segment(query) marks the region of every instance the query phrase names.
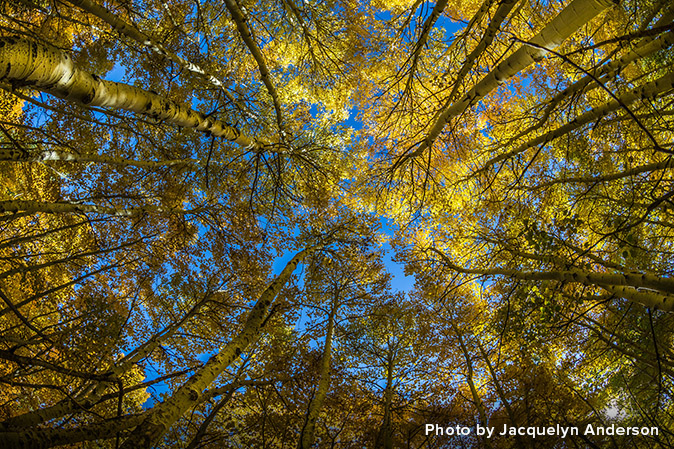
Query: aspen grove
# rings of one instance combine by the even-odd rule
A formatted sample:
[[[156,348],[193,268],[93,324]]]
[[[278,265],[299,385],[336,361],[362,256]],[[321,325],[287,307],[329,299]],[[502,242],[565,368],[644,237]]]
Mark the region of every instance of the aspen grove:
[[[674,448],[674,4],[669,0],[257,0],[0,0],[0,448],[491,448]]]

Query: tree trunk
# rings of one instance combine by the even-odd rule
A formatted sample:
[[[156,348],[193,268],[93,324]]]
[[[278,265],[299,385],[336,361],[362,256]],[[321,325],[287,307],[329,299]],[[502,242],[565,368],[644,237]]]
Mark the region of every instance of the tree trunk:
[[[69,445],[69,447],[81,447],[75,443],[86,441],[103,440],[114,438],[117,433],[132,428],[142,422],[144,414],[115,418],[99,423],[87,425],[72,429],[32,429],[24,431],[10,432],[0,432],[0,441],[3,449],[46,449],[56,446]],[[100,447],[98,444],[92,447]]]
[[[550,271],[530,272],[508,269],[467,269],[456,266],[445,254],[434,248],[430,249],[437,253],[449,267],[463,274],[473,274],[489,276],[500,275],[527,281],[539,281],[548,280],[580,283],[586,285],[599,287],[628,300],[652,308],[674,313],[674,297],[667,293],[674,293],[674,279],[647,274],[631,273],[598,273],[574,269],[563,271]]]
[[[70,56],[58,49],[15,37],[0,38],[0,82],[10,83],[15,87],[27,86],[65,99],[79,102],[85,105],[121,109],[145,115],[157,120],[181,127],[192,128],[235,142],[243,147],[258,150],[262,147],[257,141],[244,135],[237,129],[219,120],[205,117],[202,113],[193,110],[188,107],[154,93],[130,85],[104,80],[76,68]]]
[[[476,339],[476,344],[484,360],[495,387],[497,394],[503,405],[510,420],[510,425],[514,427],[519,427],[518,421],[512,409],[500,382],[492,365],[488,355],[481,344],[479,336]],[[530,441],[526,441],[521,435],[516,435],[516,439],[520,447],[530,447],[532,446]]]
[[[128,371],[137,363],[148,356],[164,341],[174,333],[189,319],[196,314],[211,297],[210,295],[205,297],[191,308],[182,318],[151,338],[146,342],[118,361],[106,372],[102,374],[110,379],[102,380],[91,385],[75,397],[68,397],[51,406],[9,418],[0,423],[0,428],[24,428],[31,427],[46,421],[64,416],[71,413],[88,410],[99,402],[111,385],[116,385],[115,381],[124,373]]]
[[[0,212],[9,212],[18,213],[18,212],[55,214],[66,213],[93,213],[131,218],[141,216],[148,213],[178,213],[183,214],[188,212],[177,209],[170,209],[154,206],[146,206],[131,208],[121,208],[97,205],[81,204],[63,202],[49,203],[37,201],[23,200],[14,200],[12,201],[0,201]]]
[[[424,22],[420,35],[415,44],[414,50],[412,55],[408,78],[408,86],[410,85],[415,76],[416,68],[418,64],[418,59],[422,51],[426,46],[429,35],[434,25],[448,4],[448,0],[438,0],[435,5],[431,13]]]
[[[200,161],[193,159],[181,159],[161,161],[140,161],[129,159],[117,158],[95,154],[85,154],[81,155],[70,152],[57,150],[41,150],[33,152],[27,152],[16,150],[0,150],[0,161],[25,162],[38,162],[57,161],[83,163],[89,163],[89,162],[106,164],[124,166],[122,167],[132,166],[142,168],[157,168],[171,166],[192,167],[196,168],[201,166]]]
[[[533,46],[524,44],[488,74],[459,100],[451,105],[446,104],[423,141],[416,150],[401,157],[394,166],[399,166],[408,159],[420,156],[427,149],[431,147],[450,119],[460,115],[469,107],[477,103],[506,80],[546,55],[548,49],[556,48],[579,28],[589,21],[602,11],[613,4],[610,0],[574,0],[551,21],[548,25],[529,41]]]
[[[246,17],[234,0],[223,0],[230,13],[245,44],[248,48],[257,63],[261,78],[265,86],[273,101],[279,131],[283,132],[283,115],[280,101],[277,90],[271,80],[271,74],[267,66],[263,55],[255,41],[251,30],[248,26]]]
[[[669,32],[665,34],[658,36],[655,40],[649,39],[643,42],[628,53],[617,59],[594,69],[590,69],[589,74],[578,80],[553,97],[548,103],[542,117],[533,125],[517,135],[511,140],[514,141],[526,136],[537,129],[546,122],[552,112],[563,100],[571,98],[585,92],[589,91],[593,81],[598,80],[603,83],[613,78],[630,64],[635,61],[667,48],[674,44],[674,32]],[[596,84],[592,87],[595,89],[600,86]]]
[[[238,103],[220,80],[199,66],[166,49],[163,45],[141,31],[132,24],[125,22],[105,8],[88,0],[66,0],[67,2],[79,7],[89,13],[97,17],[105,22],[118,32],[125,35],[158,54],[177,64],[184,69],[202,76],[208,80],[211,84],[221,90],[229,100],[245,113],[243,106]]]
[[[200,369],[168,398],[150,410],[147,419],[135,429],[131,436],[122,444],[121,449],[129,449],[150,448],[185,412],[198,403],[203,391],[233,362],[245,351],[255,338],[259,336],[270,306],[282,288],[288,281],[295,269],[307,255],[315,251],[317,247],[311,247],[301,251],[290,260],[283,270],[261,295],[251,311],[241,332],[227,344]]]
[[[376,443],[376,448],[389,449],[393,449],[392,426],[392,416],[393,394],[394,392],[393,383],[395,364],[395,355],[393,349],[389,349],[389,353],[386,368],[386,386],[384,390],[384,411],[382,420],[382,424],[378,433]]]
[[[478,425],[487,426],[488,422],[486,410],[474,382],[474,371],[471,357],[466,346],[461,333],[454,323],[450,322],[451,327],[456,335],[462,352],[466,361],[467,372],[466,373],[466,378],[473,400],[478,413],[479,420]],[[485,437],[482,438],[483,447],[490,448],[490,445]]]
[[[512,157],[538,145],[544,145],[560,137],[585,125],[595,121],[605,116],[609,113],[628,106],[638,100],[642,100],[654,98],[670,90],[674,87],[674,72],[671,72],[656,80],[645,84],[631,91],[617,97],[617,99],[588,111],[577,117],[568,123],[528,141],[511,151],[497,156],[487,161],[481,171],[486,169],[497,163]]]
[[[339,296],[335,294],[329,316],[324,350],[321,361],[319,382],[315,395],[311,401],[307,414],[304,425],[301,431],[298,447],[300,449],[310,449],[313,444],[315,437],[315,428],[317,419],[321,410],[329,388],[330,382],[330,371],[332,344],[334,333],[335,318],[338,307]]]
[[[451,102],[458,91],[464,79],[473,67],[476,61],[491,44],[496,35],[499,30],[501,25],[517,2],[518,0],[502,0],[484,33],[483,37],[473,51],[468,55],[467,59],[463,64],[454,81],[454,85],[447,101]]]
[[[511,425],[517,427],[518,425],[516,418],[513,412],[509,402],[507,399],[504,391],[492,365],[488,355],[484,349],[481,343],[477,337],[476,344],[486,364],[489,373],[494,383],[495,389],[511,421]]]

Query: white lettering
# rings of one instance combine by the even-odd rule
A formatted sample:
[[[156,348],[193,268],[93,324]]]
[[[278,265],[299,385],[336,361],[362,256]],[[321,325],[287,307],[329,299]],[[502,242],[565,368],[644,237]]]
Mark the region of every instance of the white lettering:
[[[491,438],[494,432],[494,428],[489,426],[482,426],[478,424],[476,427],[476,433],[478,436],[482,436],[486,434],[486,438]]]
[[[425,435],[435,434],[435,436],[439,436],[470,435],[471,431],[471,428],[458,425],[451,427],[443,427],[437,424],[425,424]]]

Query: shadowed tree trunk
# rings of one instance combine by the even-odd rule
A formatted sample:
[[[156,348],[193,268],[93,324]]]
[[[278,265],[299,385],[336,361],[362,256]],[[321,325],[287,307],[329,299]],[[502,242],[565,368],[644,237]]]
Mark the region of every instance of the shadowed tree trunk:
[[[339,296],[335,293],[329,315],[324,349],[321,361],[318,387],[314,396],[311,401],[300,436],[298,447],[300,449],[308,449],[312,447],[315,437],[315,432],[316,422],[328,392],[330,384],[330,370],[332,351],[332,342],[334,334],[335,318],[339,304]]]
[[[291,259],[282,271],[260,296],[250,313],[246,322],[241,332],[227,344],[200,369],[168,398],[148,411],[147,418],[134,431],[121,447],[125,449],[150,448],[185,412],[198,403],[203,391],[228,367],[245,351],[255,338],[259,336],[270,306],[282,288],[289,280],[297,266],[303,261],[306,256],[315,251],[316,247],[303,249]]]

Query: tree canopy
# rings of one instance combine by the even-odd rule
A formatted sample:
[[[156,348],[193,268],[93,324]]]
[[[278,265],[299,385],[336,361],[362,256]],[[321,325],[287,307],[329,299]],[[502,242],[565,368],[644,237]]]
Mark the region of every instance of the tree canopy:
[[[3,0],[0,9],[0,446],[10,448],[457,448],[674,448],[674,6],[669,0],[439,0],[432,2],[405,0]],[[403,267],[409,286],[391,280],[398,266]],[[504,427],[542,432],[499,435]],[[566,434],[545,432],[550,427],[580,430]],[[479,435],[478,428],[495,429],[494,435]]]

